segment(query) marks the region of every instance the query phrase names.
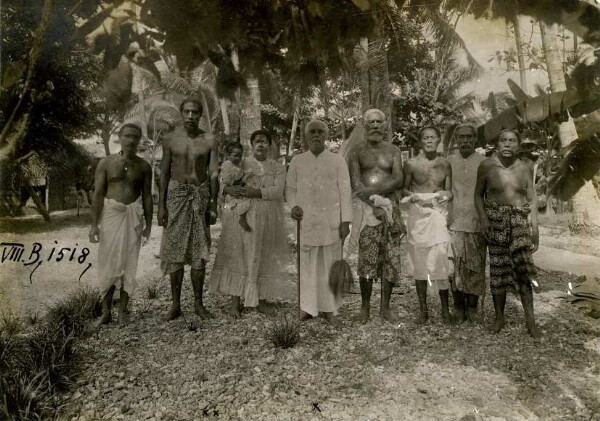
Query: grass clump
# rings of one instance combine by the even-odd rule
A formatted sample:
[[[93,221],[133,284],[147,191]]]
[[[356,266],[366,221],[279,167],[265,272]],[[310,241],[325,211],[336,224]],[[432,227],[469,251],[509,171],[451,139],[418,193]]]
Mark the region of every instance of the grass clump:
[[[158,296],[158,289],[156,284],[154,283],[152,284],[147,286],[147,293],[148,299],[153,300],[157,298]]]
[[[271,325],[268,329],[267,334],[267,338],[274,346],[285,349],[293,347],[300,341],[300,323],[295,320],[289,320],[286,314],[281,319]]]
[[[82,289],[50,307],[47,316],[35,322],[29,331],[16,331],[12,322],[6,323],[7,318],[3,317],[0,326],[0,420],[40,420],[55,419],[61,406],[56,393],[67,390],[73,383],[73,379],[77,374],[77,357],[75,347],[77,337],[82,334],[88,321],[100,314],[99,296],[96,291],[89,289]]]

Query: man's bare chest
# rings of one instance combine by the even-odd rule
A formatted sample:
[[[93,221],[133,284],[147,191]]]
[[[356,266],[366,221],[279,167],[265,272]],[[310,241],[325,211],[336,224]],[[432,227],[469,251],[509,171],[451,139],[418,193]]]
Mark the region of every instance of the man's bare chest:
[[[393,157],[385,152],[377,152],[366,150],[362,150],[358,155],[358,160],[361,171],[368,171],[377,170],[387,172],[391,172],[393,165]]]
[[[191,139],[180,139],[175,142],[171,143],[171,152],[173,156],[177,158],[190,159],[196,159],[208,155],[211,149],[209,142],[202,138]]]
[[[412,180],[417,184],[430,184],[437,185],[442,183],[445,179],[447,175],[447,169],[440,163],[436,161],[432,162],[423,160],[425,161],[417,162],[414,166],[413,171],[413,175]]]

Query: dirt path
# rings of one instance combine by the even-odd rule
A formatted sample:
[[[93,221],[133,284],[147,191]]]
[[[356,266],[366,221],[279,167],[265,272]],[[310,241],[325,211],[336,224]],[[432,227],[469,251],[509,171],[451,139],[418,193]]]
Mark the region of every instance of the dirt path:
[[[560,271],[571,273],[576,275],[595,276],[600,277],[600,257],[568,251],[542,245],[540,245],[539,249],[534,255],[534,261],[536,265],[547,270]]]

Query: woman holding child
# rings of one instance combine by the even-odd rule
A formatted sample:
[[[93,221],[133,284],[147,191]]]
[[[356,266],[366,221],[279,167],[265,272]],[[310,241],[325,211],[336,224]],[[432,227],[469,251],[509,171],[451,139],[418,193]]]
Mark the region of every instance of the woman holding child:
[[[252,156],[242,160],[243,150],[240,144],[229,145],[227,149],[228,160],[223,163],[220,177],[222,204],[222,231],[215,261],[211,275],[210,292],[231,295],[232,299],[228,313],[234,317],[240,317],[241,298],[245,307],[254,308],[263,313],[272,312],[265,301],[285,296],[284,273],[288,260],[283,208],[283,194],[285,182],[285,167],[267,156],[271,146],[271,138],[268,132],[259,129],[251,135]]]

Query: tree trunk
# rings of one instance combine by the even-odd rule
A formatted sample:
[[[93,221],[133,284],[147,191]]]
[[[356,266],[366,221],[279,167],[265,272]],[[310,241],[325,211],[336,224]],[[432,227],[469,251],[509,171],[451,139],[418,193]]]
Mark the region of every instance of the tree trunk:
[[[240,97],[240,140],[244,148],[246,157],[251,151],[250,139],[251,133],[261,128],[261,119],[260,108],[261,100],[259,86],[259,82],[257,78],[253,76],[248,76],[246,80],[247,85],[247,89],[242,91]]]
[[[551,92],[567,91],[565,80],[561,58],[556,38],[556,25],[547,25],[541,21],[540,26],[543,46],[550,84]],[[595,225],[600,225],[600,201],[591,181],[587,181],[572,199],[574,216],[579,219],[587,220]],[[578,138],[577,131],[573,120],[569,115],[569,120],[559,125],[559,135],[561,147],[565,147]]]
[[[42,13],[42,17],[34,35],[32,45],[29,52],[27,73],[20,96],[19,100],[5,124],[0,134],[0,163],[8,163],[13,159],[16,152],[25,137],[29,123],[30,115],[30,110],[33,105],[32,90],[31,86],[34,78],[38,60],[41,56],[46,33],[49,29],[51,21],[51,15],[54,8],[55,0],[45,0]]]
[[[17,173],[20,180],[30,196],[33,200],[37,210],[43,217],[46,222],[51,222],[51,219],[47,209],[42,202],[37,192],[34,190],[30,180],[22,171],[21,169],[17,167]]]
[[[530,94],[528,85],[527,80],[527,70],[525,66],[525,53],[523,52],[523,48],[521,36],[521,29],[520,25],[519,16],[516,10],[512,17],[512,22],[514,30],[518,63],[519,66],[520,84],[521,89],[528,95]]]

